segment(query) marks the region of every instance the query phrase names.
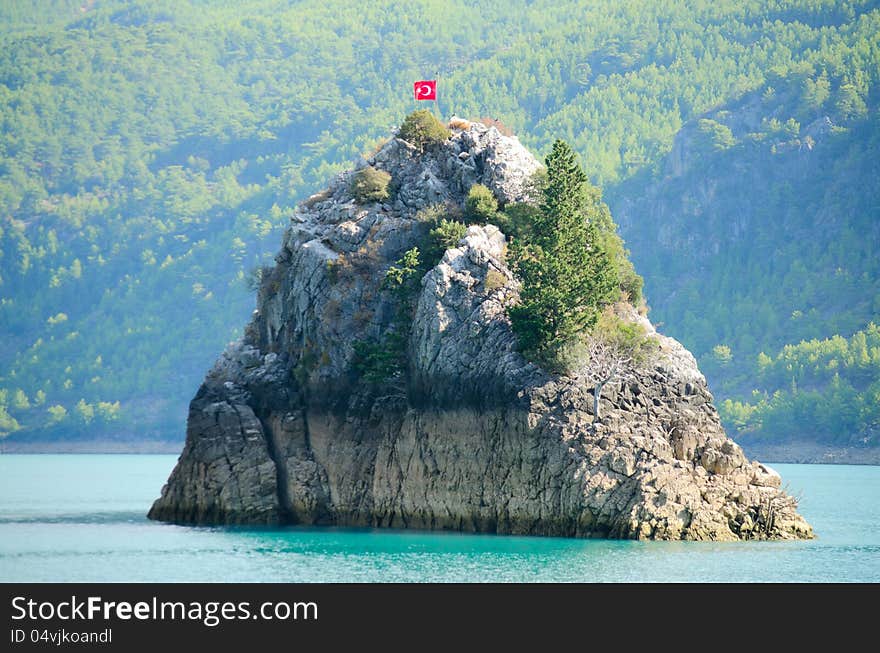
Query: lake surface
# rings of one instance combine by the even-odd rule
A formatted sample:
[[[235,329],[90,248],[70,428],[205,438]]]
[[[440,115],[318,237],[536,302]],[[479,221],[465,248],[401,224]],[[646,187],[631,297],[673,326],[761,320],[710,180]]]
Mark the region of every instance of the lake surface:
[[[880,466],[774,465],[794,492],[802,496],[801,510],[820,538],[808,542],[682,543],[585,540],[370,530],[285,528],[281,529],[188,528],[150,522],[144,517],[177,459],[172,455],[11,455],[0,455],[0,581],[181,581],[316,581],[341,582],[410,581],[435,582],[459,581],[586,582],[625,581],[880,581]]]

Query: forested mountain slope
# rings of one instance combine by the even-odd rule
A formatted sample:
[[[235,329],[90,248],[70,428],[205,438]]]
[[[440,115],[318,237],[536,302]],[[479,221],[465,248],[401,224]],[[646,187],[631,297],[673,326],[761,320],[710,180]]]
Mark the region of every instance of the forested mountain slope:
[[[656,309],[652,315],[693,349],[719,398],[727,427],[745,438],[817,439],[843,445],[876,443],[880,432],[880,334],[875,323],[880,310],[880,120],[862,104],[856,112],[839,97],[837,107],[804,105],[804,79],[789,78],[694,121],[681,130],[660,172],[648,180],[636,176],[615,188],[612,203]]]
[[[730,404],[728,427],[751,409],[747,427],[777,438],[784,432],[756,426],[758,400],[750,390],[792,389],[787,374],[753,379],[759,351],[774,358],[782,346],[804,338],[850,337],[877,317],[876,155],[879,4],[875,2],[537,2],[514,6],[501,2],[283,2],[270,0],[162,2],[3,2],[0,18],[0,429],[15,440],[114,434],[141,439],[181,438],[186,405],[205,369],[254,307],[248,277],[276,247],[293,206],[347,162],[374,147],[412,107],[411,82],[438,76],[442,114],[497,118],[514,128],[531,150],[542,155],[556,135],[574,144],[594,182],[603,185],[665,331],[719,364],[709,374],[718,398],[750,402],[748,407]],[[838,385],[851,384],[862,403],[876,373],[860,371],[858,380],[841,358]],[[702,195],[713,178],[721,197],[739,197],[751,206],[717,213]],[[758,249],[718,261],[705,252],[732,252],[747,241]],[[803,209],[786,212],[793,196]]]

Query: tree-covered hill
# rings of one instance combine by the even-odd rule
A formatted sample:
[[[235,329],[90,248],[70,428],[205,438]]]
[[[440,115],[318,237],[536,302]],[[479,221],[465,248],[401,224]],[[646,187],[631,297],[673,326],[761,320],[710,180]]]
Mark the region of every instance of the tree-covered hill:
[[[880,346],[874,321],[880,313],[880,121],[864,107],[855,121],[836,111],[780,113],[780,94],[791,101],[792,95],[776,88],[707,115],[681,131],[661,173],[648,183],[636,177],[615,188],[613,202],[655,308],[651,316],[684,341],[698,357],[720,402],[727,427],[748,442],[760,438],[816,439],[837,444],[876,443],[880,434]],[[774,122],[775,128],[750,130]]]
[[[759,421],[777,388],[792,393],[791,379],[759,375],[759,352],[775,360],[783,346],[807,338],[851,337],[877,318],[877,80],[880,68],[880,3],[819,0],[624,3],[547,0],[519,4],[488,0],[414,3],[262,0],[116,1],[14,0],[0,5],[0,430],[16,439],[100,436],[180,439],[187,402],[208,366],[252,311],[251,272],[271,259],[293,207],[359,154],[369,150],[412,108],[411,81],[438,76],[441,113],[500,119],[541,155],[556,136],[573,143],[592,182],[602,184],[664,329],[698,353],[720,400],[731,399],[727,425],[781,438],[789,427]],[[841,361],[839,379],[865,403],[869,386]],[[751,410],[749,426],[740,424],[742,410]]]

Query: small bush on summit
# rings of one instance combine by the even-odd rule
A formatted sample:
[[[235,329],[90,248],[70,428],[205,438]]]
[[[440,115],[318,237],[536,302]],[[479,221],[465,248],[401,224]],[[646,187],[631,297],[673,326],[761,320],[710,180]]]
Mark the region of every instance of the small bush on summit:
[[[389,184],[391,180],[391,175],[386,171],[377,169],[371,166],[366,166],[355,173],[352,180],[351,189],[353,195],[356,201],[360,204],[386,200],[389,196]]]
[[[429,110],[421,109],[410,113],[405,119],[398,133],[399,137],[411,143],[423,151],[427,146],[444,141],[452,134]]]

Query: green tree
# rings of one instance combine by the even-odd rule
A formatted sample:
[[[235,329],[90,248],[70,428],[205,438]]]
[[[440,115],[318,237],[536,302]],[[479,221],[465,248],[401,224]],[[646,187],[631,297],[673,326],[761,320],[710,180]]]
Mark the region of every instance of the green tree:
[[[50,417],[49,420],[50,424],[56,424],[63,421],[67,416],[67,410],[63,406],[59,405],[53,405],[49,407],[48,406],[47,411]]]
[[[438,225],[430,231],[429,236],[430,241],[426,253],[426,263],[431,267],[439,262],[446,250],[452,248],[457,247],[461,239],[464,238],[467,232],[467,226],[461,222],[443,218]]]
[[[401,300],[409,298],[412,293],[417,287],[420,278],[421,262],[420,252],[417,246],[405,251],[402,257],[389,267],[384,278],[384,287],[389,289]]]
[[[95,410],[93,406],[88,403],[83,399],[80,399],[75,408],[75,412],[77,416],[83,423],[87,425],[91,423],[95,416]]]
[[[429,145],[446,140],[451,134],[448,128],[441,123],[429,110],[422,109],[411,112],[405,119],[399,130],[398,136],[422,150]]]
[[[119,419],[121,409],[120,402],[107,402],[101,401],[97,403],[96,412],[104,421],[115,421]]]
[[[590,219],[586,177],[570,147],[563,140],[557,140],[546,159],[547,177],[540,206],[529,240],[515,240],[511,248],[511,264],[522,282],[520,302],[509,310],[512,326],[525,353],[547,354],[594,325],[598,319],[601,309],[617,297],[619,284],[614,266],[603,248],[595,220]]]
[[[13,406],[17,409],[21,410],[25,410],[30,408],[30,402],[25,392],[20,389],[16,389],[13,395]]]
[[[736,144],[736,140],[730,128],[725,125],[710,119],[700,119],[697,124],[698,146],[702,152],[707,153],[714,151],[722,151],[728,149]]]
[[[353,350],[354,354],[352,363],[353,367],[365,382],[377,384],[386,383],[400,377],[403,369],[401,351],[405,351],[405,342],[398,332],[392,332],[379,341],[358,340],[353,343]]]
[[[826,72],[823,71],[821,75],[816,79],[807,78],[804,82],[802,100],[805,111],[810,112],[818,112],[829,98],[830,94],[830,83]]]
[[[386,200],[389,196],[389,192],[388,187],[391,180],[391,175],[386,171],[377,169],[371,166],[366,166],[355,173],[352,179],[351,190],[357,202],[361,204]]]
[[[403,393],[403,381],[405,377],[407,341],[414,307],[414,300],[423,271],[419,249],[415,246],[405,252],[386,272],[382,287],[394,296],[397,311],[390,329],[379,340],[362,340],[353,342],[353,368],[367,382],[377,384],[390,384]]]
[[[465,203],[464,219],[468,222],[481,224],[494,223],[498,212],[498,202],[493,193],[489,188],[481,184],[474,184],[470,189],[466,198]]]
[[[845,120],[859,119],[863,117],[867,114],[867,107],[856,86],[852,83],[846,82],[840,86],[835,103],[835,107],[840,115]]]
[[[712,355],[716,362],[722,365],[729,364],[733,359],[731,348],[727,345],[723,344],[718,344],[713,347],[712,351]]]
[[[515,202],[506,206],[503,211],[497,214],[493,222],[504,234],[510,238],[528,239],[531,235],[531,227],[535,220],[539,209],[535,206],[527,202]]]
[[[5,406],[0,406],[0,438],[5,437],[11,433],[19,429],[20,427],[19,423],[8,413]]]

